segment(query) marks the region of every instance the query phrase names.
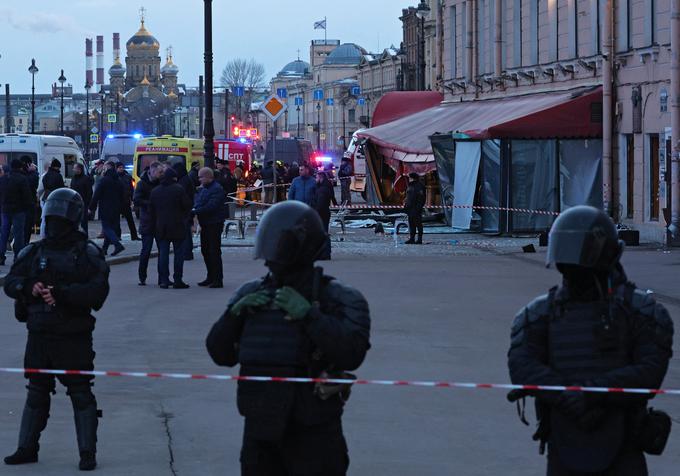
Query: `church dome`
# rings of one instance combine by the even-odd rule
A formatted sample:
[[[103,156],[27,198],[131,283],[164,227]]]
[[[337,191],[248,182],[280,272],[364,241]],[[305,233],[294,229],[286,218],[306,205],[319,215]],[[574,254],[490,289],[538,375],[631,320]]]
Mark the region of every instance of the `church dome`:
[[[310,64],[304,61],[298,59],[285,65],[278,74],[280,76],[303,76],[309,74],[310,68]]]
[[[119,58],[116,58],[113,65],[110,67],[109,72],[110,76],[117,77],[121,77],[125,75],[126,69],[121,63]]]
[[[154,49],[158,50],[160,48],[160,44],[158,41],[145,27],[144,21],[142,20],[140,28],[138,32],[134,35],[127,41],[126,45],[128,49]]]
[[[177,76],[179,71],[179,69],[174,63],[172,60],[172,56],[168,56],[167,62],[166,63],[161,69],[161,74],[164,76]]]
[[[329,65],[358,65],[360,62],[363,55],[367,54],[366,50],[353,43],[345,43],[335,48],[325,59],[324,64]]]

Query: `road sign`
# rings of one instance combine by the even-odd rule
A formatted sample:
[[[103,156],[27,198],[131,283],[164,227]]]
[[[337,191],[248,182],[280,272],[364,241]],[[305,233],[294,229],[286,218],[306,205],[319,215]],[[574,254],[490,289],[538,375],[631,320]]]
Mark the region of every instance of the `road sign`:
[[[282,99],[286,99],[288,97],[286,88],[277,88],[277,96]]]
[[[334,98],[327,98],[326,103],[329,106],[334,106]]]
[[[107,117],[107,122],[110,123],[116,123],[117,121],[117,116],[114,112],[113,114],[108,114]]]
[[[90,143],[98,143],[99,141],[99,135],[95,133],[91,134],[90,135]]]
[[[351,94],[355,96],[359,96],[361,93],[361,89],[359,86],[355,86],[351,88]]]
[[[304,104],[304,99],[305,98],[297,96],[299,97],[295,97],[295,104],[296,106],[300,106]]]
[[[266,100],[262,103],[261,109],[272,121],[276,121],[286,110],[287,106],[277,95],[272,95]]]
[[[240,97],[244,96],[245,90],[246,89],[242,86],[236,86],[233,88],[233,92],[234,96],[239,97]]]
[[[99,131],[97,127],[96,126],[91,128],[91,133],[93,134],[97,134]]]
[[[314,100],[319,101],[323,100],[324,98],[324,93],[323,89],[318,89],[314,91]]]
[[[357,100],[358,105],[362,106],[366,104],[366,102],[365,98],[361,97]]]
[[[325,141],[326,139],[326,135],[325,133],[321,133],[320,136],[320,140],[321,140]]]

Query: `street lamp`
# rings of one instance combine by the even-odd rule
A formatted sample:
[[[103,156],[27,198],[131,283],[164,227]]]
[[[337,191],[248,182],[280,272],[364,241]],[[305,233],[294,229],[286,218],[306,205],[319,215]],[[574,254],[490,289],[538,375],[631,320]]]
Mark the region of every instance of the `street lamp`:
[[[212,0],[204,0],[204,64],[205,86],[205,105],[206,109],[205,114],[204,129],[203,133],[204,137],[204,158],[206,167],[214,167],[214,137],[215,133],[214,129],[213,112],[213,62],[212,39]]]
[[[320,127],[320,113],[321,107],[320,102],[317,102],[316,108],[317,110],[317,151],[320,150],[320,132],[321,134]]]
[[[31,65],[28,70],[32,76],[32,82],[31,105],[31,134],[35,134],[35,82],[34,84],[35,75],[39,70],[35,63],[35,59],[31,59]]]
[[[61,74],[58,80],[61,85],[61,90],[60,95],[61,99],[60,112],[60,127],[61,135],[64,135],[64,83],[67,81],[64,75],[64,71],[62,68]]]
[[[425,35],[424,31],[425,21],[425,17],[429,15],[430,11],[429,5],[423,0],[421,1],[416,10],[416,15],[420,22],[420,40],[418,45],[417,78],[418,78],[416,90],[425,90],[425,71],[426,67],[425,56]]]
[[[105,109],[106,93],[103,85],[102,85],[99,92],[100,98],[100,112],[99,116],[100,124],[100,137],[105,137],[105,120],[104,122]],[[99,158],[101,158],[101,146],[104,140],[100,140],[99,143],[100,147],[99,148]]]
[[[85,86],[86,94],[86,108],[85,115],[86,113],[85,131],[87,148],[86,149],[85,155],[89,163],[90,160],[90,149],[91,145],[90,140],[89,117],[89,98],[91,85],[89,81],[90,80],[86,80]]]

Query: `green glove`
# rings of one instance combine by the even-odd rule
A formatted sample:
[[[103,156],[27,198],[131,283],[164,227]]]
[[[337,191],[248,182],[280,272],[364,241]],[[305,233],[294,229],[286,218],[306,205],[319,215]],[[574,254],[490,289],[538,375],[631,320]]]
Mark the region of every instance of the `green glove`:
[[[286,286],[277,290],[274,302],[277,307],[287,312],[285,319],[289,321],[298,321],[306,318],[312,306],[309,301],[294,289]]]
[[[251,311],[254,309],[268,305],[271,301],[271,297],[267,291],[261,290],[254,293],[247,294],[239,300],[231,307],[230,312],[231,316],[239,316],[245,311]]]

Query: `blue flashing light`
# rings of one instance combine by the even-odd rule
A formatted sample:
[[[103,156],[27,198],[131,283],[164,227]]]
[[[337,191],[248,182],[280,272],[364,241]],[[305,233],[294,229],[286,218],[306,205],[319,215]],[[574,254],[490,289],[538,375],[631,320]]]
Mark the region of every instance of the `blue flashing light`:
[[[138,133],[133,134],[133,136],[135,139],[140,139],[142,138],[142,134]]]
[[[107,139],[113,139],[115,137],[114,134],[108,134],[107,137]]]
[[[243,144],[246,144],[248,142],[246,138],[239,138],[239,142]]]

